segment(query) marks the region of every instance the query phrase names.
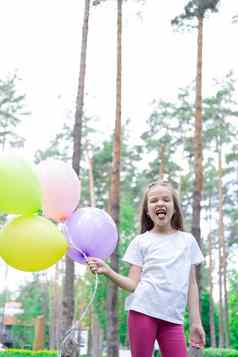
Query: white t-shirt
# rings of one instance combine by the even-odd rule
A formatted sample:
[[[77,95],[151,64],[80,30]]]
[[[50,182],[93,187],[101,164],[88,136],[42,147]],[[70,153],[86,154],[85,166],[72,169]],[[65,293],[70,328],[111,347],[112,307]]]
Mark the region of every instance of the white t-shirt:
[[[161,234],[148,231],[136,237],[129,245],[123,258],[128,263],[142,267],[141,279],[135,291],[126,298],[126,310],[134,310],[153,317],[179,324],[183,324],[183,317],[187,299],[190,272],[192,264],[200,264],[204,259],[196,240],[190,233],[179,231],[169,234]]]

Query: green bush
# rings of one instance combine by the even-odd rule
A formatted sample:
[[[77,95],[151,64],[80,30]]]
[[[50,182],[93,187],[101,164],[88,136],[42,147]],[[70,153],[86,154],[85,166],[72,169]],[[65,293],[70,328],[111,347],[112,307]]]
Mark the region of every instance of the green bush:
[[[236,350],[226,349],[222,349],[206,348],[203,353],[203,357],[238,357],[238,351]],[[153,357],[161,357],[161,355],[159,353],[159,351],[156,351],[156,353],[154,353]]]
[[[8,349],[4,351],[0,351],[0,357],[56,357],[58,356],[58,352],[56,351],[34,351],[28,350],[12,349]],[[83,356],[81,357],[85,357],[87,356]]]
[[[206,357],[238,357],[238,350],[224,349],[220,349],[208,348],[204,350],[204,352],[203,356]]]
[[[6,351],[1,351],[0,353],[0,357],[57,357],[59,352],[55,351],[39,351],[35,352],[30,350],[7,349]],[[203,357],[238,357],[238,350],[224,349],[220,349],[208,348],[204,350]],[[159,356],[158,353],[157,356]]]
[[[57,352],[55,351],[36,351],[26,350],[12,349],[8,349],[4,351],[1,351],[0,353],[0,357],[55,357],[57,356]]]

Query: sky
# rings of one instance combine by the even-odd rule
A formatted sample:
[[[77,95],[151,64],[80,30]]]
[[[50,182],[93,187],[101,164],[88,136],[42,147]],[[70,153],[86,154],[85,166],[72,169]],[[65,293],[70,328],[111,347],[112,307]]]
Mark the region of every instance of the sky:
[[[68,110],[74,113],[77,88],[80,53],[81,33],[84,5],[84,0],[40,0],[0,0],[2,19],[0,26],[2,52],[0,62],[0,77],[17,70],[22,80],[20,85],[26,96],[26,103],[32,114],[29,118],[24,120],[21,131],[26,138],[25,152],[31,154],[39,148],[46,147],[48,143],[61,128]],[[123,103],[122,120],[130,118],[140,133],[150,112],[153,99],[161,98],[166,99],[175,98],[178,88],[190,84],[195,77],[196,57],[196,32],[182,34],[176,33],[169,23],[172,18],[182,12],[184,0],[169,0],[162,2],[155,0],[145,1],[144,7],[140,7],[134,0],[124,3],[123,52]],[[86,83],[85,111],[87,115],[99,117],[98,127],[107,135],[112,131],[115,115],[116,38],[116,0],[110,0],[102,5],[91,9],[89,29]],[[205,23],[204,32],[204,94],[208,94],[212,89],[212,79],[224,76],[230,69],[234,69],[236,76],[238,72],[238,53],[236,46],[238,26],[231,23],[232,15],[238,12],[238,0],[221,1],[220,12],[211,16]],[[136,14],[140,8],[141,18]]]
[[[0,68],[0,78],[4,78],[16,70],[20,78],[19,91],[26,94],[26,105],[31,114],[20,127],[20,132],[26,139],[24,155],[32,159],[36,150],[46,148],[50,140],[60,131],[69,111],[74,112],[77,89],[80,55],[81,34],[84,5],[84,0],[0,0],[1,21],[0,26],[1,47]],[[196,67],[196,32],[184,33],[176,33],[170,24],[170,20],[182,12],[185,1],[181,0],[145,0],[145,4],[142,8],[132,0],[124,3],[123,12],[124,19],[123,26],[122,121],[131,118],[135,141],[145,126],[145,120],[150,115],[152,101],[159,98],[173,100],[179,88],[186,86],[194,80]],[[85,102],[85,113],[89,116],[98,117],[97,126],[105,137],[112,133],[115,116],[116,39],[116,0],[110,0],[102,5],[91,9],[89,26]],[[238,0],[222,0],[219,13],[211,15],[204,25],[203,90],[205,96],[213,93],[213,78],[222,78],[232,69],[237,79],[238,73],[238,53],[237,48],[238,24],[232,24],[232,16],[238,12]],[[16,283],[9,272],[8,285],[13,289]],[[18,275],[18,280],[27,276],[27,274],[15,272],[12,276]],[[138,17],[138,10],[142,11]]]

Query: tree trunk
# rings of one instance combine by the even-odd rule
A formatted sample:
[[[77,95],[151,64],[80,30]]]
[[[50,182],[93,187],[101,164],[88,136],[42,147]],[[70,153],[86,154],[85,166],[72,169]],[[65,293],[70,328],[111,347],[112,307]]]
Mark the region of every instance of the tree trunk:
[[[45,323],[45,319],[44,315],[40,315],[42,316],[38,316],[35,322],[35,337],[33,345],[33,349],[34,351],[43,350],[44,348],[44,335]]]
[[[50,295],[49,299],[50,309],[50,320],[49,339],[49,348],[52,349],[57,349],[56,340],[56,305],[55,307],[56,299],[56,277],[57,265],[56,263],[55,270],[55,277],[53,283],[52,281],[52,286],[50,289]]]
[[[90,0],[85,0],[85,4],[83,25],[82,34],[81,51],[80,68],[78,85],[78,89],[76,101],[75,122],[73,132],[73,137],[74,141],[73,146],[73,167],[79,177],[80,171],[81,149],[81,145],[82,123],[83,117],[84,95],[85,82],[86,70],[86,61],[87,49],[88,33],[88,29],[90,6]]]
[[[88,329],[89,327],[88,334],[87,349],[87,353],[89,357],[92,357],[92,306],[90,306],[89,309],[89,324]]]
[[[227,258],[228,254],[226,254],[226,248],[224,244],[224,262],[223,266],[224,270],[223,274],[224,284],[224,319],[225,325],[224,323],[225,335],[225,347],[228,348],[230,347],[230,340],[229,321],[229,311],[228,300],[227,281],[227,268],[226,270],[227,264]],[[225,245],[225,242],[224,243]]]
[[[65,274],[63,284],[63,289],[62,310],[62,328],[61,333],[62,337],[64,336],[66,332],[72,325],[73,320],[74,316],[74,273],[75,269],[74,264],[71,259],[67,256],[65,258]]]
[[[225,347],[229,347],[230,343],[229,330],[229,318],[228,307],[227,284],[227,268],[226,270],[227,262],[227,258],[225,242],[224,225],[224,202],[223,181],[223,177],[222,154],[222,148],[220,145],[218,156],[219,154],[218,161],[219,183],[219,238],[221,249],[221,262],[223,282],[223,287],[224,299],[223,297],[224,307],[223,313],[224,315],[224,336],[225,340],[224,343]]]
[[[90,327],[88,345],[89,356],[94,357],[101,357],[102,355],[102,336],[103,338],[102,330],[98,321],[96,314],[94,313],[92,308],[90,308]],[[94,190],[94,184],[93,165],[93,161],[90,155],[88,145],[87,143],[86,148],[86,155],[88,163],[89,188],[90,196],[90,201],[91,207],[96,207],[95,195]]]
[[[209,223],[210,227],[208,237],[208,247],[209,267],[208,273],[209,289],[209,318],[210,334],[211,342],[210,340],[211,347],[216,347],[216,335],[215,331],[214,312],[213,289],[213,264],[212,245],[211,224],[211,218],[212,214],[211,210],[211,197],[209,197]]]
[[[194,148],[195,172],[195,177],[193,197],[192,208],[192,233],[196,239],[201,248],[201,231],[200,226],[201,204],[203,185],[203,154],[202,147],[203,149],[202,140],[202,60],[203,38],[203,17],[198,17],[198,26],[197,49],[197,63],[196,86],[196,100],[195,107],[196,107],[195,118]],[[198,288],[199,286],[199,293],[201,290],[201,277],[200,264],[196,269]]]
[[[165,172],[165,160],[164,156],[165,152],[165,145],[163,144],[161,144],[160,149],[160,171],[159,175],[161,180],[163,180]]]
[[[90,202],[91,207],[96,207],[95,192],[94,187],[94,183],[93,166],[93,160],[90,156],[89,149],[88,150],[88,145],[87,143],[86,150],[86,155],[88,163],[88,170],[89,184]]]
[[[57,263],[55,267],[55,275],[52,290],[52,295],[50,301],[51,306],[52,306],[51,310],[50,329],[50,349],[58,349],[59,347],[60,341],[61,319],[61,299],[62,299],[60,286],[59,281],[59,263]]]
[[[220,218],[219,220],[221,225],[221,243],[222,257],[223,277],[224,307],[224,329],[225,347],[229,348],[230,346],[229,320],[228,294],[227,291],[227,259],[228,255],[226,251],[226,247],[224,229],[224,199],[223,180],[223,176],[222,153],[222,146],[220,146],[219,155],[219,182],[220,190],[219,188],[220,206],[219,204],[220,208],[219,214]]]
[[[210,232],[208,236],[209,252],[209,321],[210,329],[211,347],[216,347],[216,337],[215,330],[214,313],[214,309],[213,290],[213,284],[212,273],[213,269],[212,264],[213,266],[212,259],[212,250],[211,246],[212,244],[211,239],[211,235]]]
[[[78,176],[80,176],[81,144],[82,121],[83,117],[84,91],[85,82],[86,66],[87,43],[88,33],[88,27],[90,7],[90,0],[85,0],[85,4],[83,24],[82,35],[81,49],[80,68],[78,85],[78,89],[76,101],[75,122],[73,130],[73,154],[72,165],[74,169]],[[65,274],[63,286],[63,291],[62,332],[62,336],[72,326],[74,314],[74,262],[70,258],[66,256],[65,265]]]
[[[102,330],[98,321],[96,314],[92,314],[91,326],[92,336],[92,347],[90,356],[95,357],[101,357],[102,355],[102,343],[103,335]]]
[[[222,348],[224,347],[224,328],[223,311],[223,286],[222,281],[223,283],[222,274],[222,256],[220,242],[219,243],[219,311],[219,347]]]
[[[224,347],[224,311],[223,296],[224,280],[223,276],[224,272],[224,230],[223,211],[223,207],[224,201],[222,183],[222,173],[221,152],[219,148],[218,159],[218,174],[219,196],[219,347],[222,348]]]
[[[119,230],[120,201],[120,162],[121,140],[121,77],[122,69],[121,67],[122,57],[122,6],[123,0],[117,0],[117,71],[116,94],[116,115],[114,139],[113,150],[112,175],[110,198],[110,213],[116,224]],[[115,283],[109,282],[108,297],[107,304],[108,302],[108,324],[107,333],[108,351],[107,357],[119,357],[118,327],[117,310],[118,288]],[[112,268],[116,271],[118,271],[118,247],[111,257],[111,262]]]

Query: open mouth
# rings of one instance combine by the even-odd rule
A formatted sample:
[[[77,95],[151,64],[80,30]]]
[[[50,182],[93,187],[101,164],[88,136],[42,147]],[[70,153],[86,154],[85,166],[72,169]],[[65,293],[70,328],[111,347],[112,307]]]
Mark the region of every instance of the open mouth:
[[[157,217],[162,218],[162,219],[166,216],[167,212],[165,208],[159,208],[155,210],[155,213]]]

